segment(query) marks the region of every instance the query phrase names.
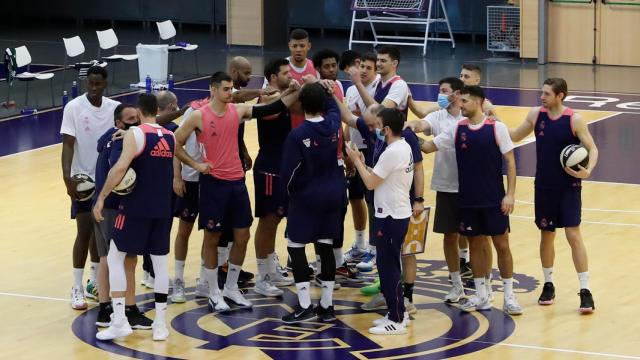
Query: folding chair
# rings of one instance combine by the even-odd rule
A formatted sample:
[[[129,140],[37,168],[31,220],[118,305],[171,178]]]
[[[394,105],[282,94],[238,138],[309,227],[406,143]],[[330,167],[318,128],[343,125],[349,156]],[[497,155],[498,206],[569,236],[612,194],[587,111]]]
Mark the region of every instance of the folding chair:
[[[65,89],[66,69],[75,69],[78,73],[78,79],[81,80],[86,78],[86,72],[89,67],[96,65],[106,68],[107,62],[99,62],[95,60],[88,62],[84,62],[85,47],[80,37],[78,35],[70,38],[63,38],[63,42],[65,47],[65,56],[63,64],[63,71],[62,88]],[[80,62],[69,65],[68,60],[81,55]]]
[[[177,42],[174,44],[169,46],[168,50],[170,55],[174,53],[185,51],[194,51],[194,56],[196,71],[197,74],[199,74],[198,60],[197,50],[199,45],[182,42]],[[165,41],[175,37],[176,35],[176,30],[171,20],[167,20],[162,22],[156,22],[158,29],[160,39]],[[173,74],[173,58],[174,57],[170,56],[170,61],[169,72]]]
[[[22,46],[15,49],[16,66],[19,68],[27,66],[27,70],[21,73],[16,74],[15,79],[25,82],[26,87],[25,96],[25,105],[28,105],[29,88],[29,84],[31,81],[50,80],[50,85],[52,106],[55,106],[55,101],[53,89],[53,80],[54,74],[49,72],[33,73],[29,72],[32,59],[30,54],[26,46]],[[11,84],[8,85],[7,102],[10,100]],[[37,97],[36,99],[36,108],[37,106]]]
[[[113,28],[102,31],[96,31],[99,43],[98,58],[100,58],[108,63],[114,63],[113,70],[113,74],[112,79],[115,84],[115,75],[116,71],[115,63],[123,61],[131,61],[139,59],[137,54],[117,54],[118,39],[113,29]],[[101,57],[101,50],[108,50],[113,49],[113,55]]]

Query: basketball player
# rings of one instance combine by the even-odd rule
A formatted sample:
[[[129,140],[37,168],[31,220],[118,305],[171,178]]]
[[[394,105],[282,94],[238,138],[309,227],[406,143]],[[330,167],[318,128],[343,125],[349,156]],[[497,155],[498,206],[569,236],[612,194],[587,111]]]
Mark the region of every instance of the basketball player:
[[[111,236],[118,210],[120,199],[117,194],[109,194],[104,202],[103,213],[105,220],[101,222],[94,222],[94,230],[98,254],[100,258],[100,263],[98,271],[99,301],[99,311],[97,316],[96,325],[100,327],[106,327],[110,324],[113,311],[109,296],[110,291],[107,258]],[[133,105],[121,104],[116,107],[114,113],[115,127],[108,130],[99,138],[97,145],[98,157],[96,165],[95,179],[96,193],[94,197],[94,204],[106,180],[109,170],[117,161],[122,151],[122,138],[114,139],[114,134],[119,130],[127,131],[130,127],[140,125],[137,110]],[[125,315],[130,326],[134,329],[151,329],[152,321],[143,315],[138,308],[135,301],[135,269],[138,257],[134,254],[128,254],[124,263],[127,282],[125,296]]]
[[[365,235],[368,214],[365,199],[365,195],[366,189],[357,171],[353,171],[348,181],[349,185],[348,192],[352,213],[355,231],[355,241],[350,250],[344,253],[344,258],[346,262],[357,262],[356,267],[362,271],[371,271],[375,262],[375,251],[371,250],[369,246],[368,236]],[[374,95],[380,76],[376,71],[376,55],[370,53],[362,55],[358,67],[360,78],[368,93],[372,96]],[[345,97],[347,106],[350,112],[359,118],[367,108],[358,91],[354,84],[347,89]],[[345,131],[345,141],[351,141],[361,152],[368,147],[357,128],[349,127],[349,131]],[[347,158],[347,163],[351,162]],[[371,236],[371,230],[369,236]]]
[[[568,93],[567,82],[561,78],[550,78],[544,81],[541,96],[542,106],[533,108],[520,126],[510,131],[513,141],[521,141],[534,130],[536,141],[536,152],[537,156],[535,186],[535,222],[541,232],[540,254],[544,277],[544,287],[538,301],[540,305],[552,305],[555,297],[555,288],[553,282],[553,268],[555,256],[554,242],[556,229],[565,227],[565,235],[571,248],[574,265],[577,272],[580,285],[580,313],[585,314],[592,313],[596,308],[590,291],[587,253],[580,230],[581,216],[581,197],[582,179],[588,178],[595,167],[598,159],[598,150],[589,131],[586,123],[581,116],[562,104]],[[586,167],[579,166],[578,172],[568,167],[563,169],[557,163],[559,155],[564,148],[572,144],[580,144],[586,148],[589,156],[589,161]]]
[[[377,49],[377,56],[376,67],[377,71],[380,75],[380,79],[373,97],[368,93],[357,73],[351,70],[351,78],[361,97],[367,107],[377,103],[389,108],[395,108],[401,111],[405,116],[405,120],[408,113],[407,102],[409,91],[408,85],[401,77],[397,75],[397,71],[400,61],[400,52],[398,48],[394,46],[382,46]],[[424,175],[422,167],[422,162],[415,159],[414,181],[415,197],[412,201],[415,215],[418,216],[424,209],[423,189],[424,179]],[[413,286],[416,277],[417,267],[416,259],[415,255],[402,256],[403,276],[405,284],[405,298],[412,300]],[[369,218],[370,224],[373,219],[373,215],[370,207],[370,214]],[[378,297],[379,302],[382,298]]]
[[[311,48],[311,44],[309,34],[303,29],[294,29],[290,34],[288,46],[290,51],[290,55],[288,59],[290,62],[290,72],[292,79],[296,80],[301,86],[304,82],[303,77],[310,75],[317,79],[321,78],[315,68],[312,60],[307,58],[308,52]],[[291,114],[292,128],[295,128],[304,122],[305,118],[299,103],[296,103],[291,109]]]
[[[96,334],[97,340],[111,340],[131,334],[132,330],[125,317],[124,300],[123,296],[127,285],[124,268],[125,255],[131,253],[140,255],[150,253],[156,278],[154,286],[155,298],[155,318],[152,325],[154,341],[162,341],[168,338],[169,333],[165,323],[169,282],[167,255],[169,251],[172,207],[172,180],[175,139],[173,134],[155,123],[158,105],[154,94],[140,94],[138,101],[138,109],[141,125],[130,129],[124,136],[122,154],[110,171],[103,188],[98,196],[93,212],[97,222],[105,220],[102,214],[105,199],[121,180],[129,167],[136,171],[136,186],[131,193],[122,197],[115,222],[108,256],[110,285],[112,293],[113,318],[110,327]]]
[[[340,55],[339,68],[340,70],[345,72],[348,76],[350,67],[360,68],[361,59],[362,61],[362,56],[359,52],[351,50],[346,50]]]
[[[247,119],[266,116],[280,112],[297,99],[297,82],[293,82],[280,99],[269,105],[259,106],[232,103],[233,82],[230,76],[223,72],[215,72],[211,78],[211,101],[192,114],[181,126],[176,133],[178,158],[183,162],[201,173],[199,183],[199,227],[205,230],[204,251],[206,281],[209,286],[209,306],[213,312],[222,312],[231,310],[223,297],[239,307],[246,308],[252,307],[252,303],[244,298],[237,285],[249,238],[249,228],[253,220],[247,191],[244,179],[244,171],[239,157],[238,134],[240,123]],[[233,229],[234,242],[229,255],[229,270],[224,289],[221,293],[218,286],[218,267],[217,246],[222,230],[225,226]],[[195,132],[203,150],[203,162],[197,162],[186,153],[182,147],[190,135]]]
[[[405,334],[409,320],[409,316],[405,309],[404,302],[400,300],[403,295],[400,260],[402,247],[412,212],[411,200],[409,195],[413,179],[413,163],[412,149],[403,138],[404,115],[398,110],[386,108],[379,112],[377,116],[382,123],[381,133],[387,146],[372,170],[362,162],[363,156],[356,148],[347,147],[347,153],[354,163],[367,189],[374,190],[375,221],[371,226],[375,229],[377,253],[379,258],[378,267],[382,290],[388,309],[387,315],[381,319],[374,321],[374,326],[369,329],[371,334],[386,335]]]
[[[474,64],[463,64],[461,69],[460,76],[460,80],[462,80],[465,86],[479,86],[481,81],[482,71],[480,67]],[[486,115],[495,117],[494,106],[489,99],[485,99],[482,105],[482,110]]]
[[[375,167],[380,156],[385,150],[387,145],[381,132],[383,125],[378,113],[386,107],[376,104],[367,108],[362,116],[358,117],[351,113],[344,104],[339,104],[340,108],[342,121],[347,125],[353,128],[357,128],[367,147],[364,151],[365,165],[371,168]],[[413,185],[409,194],[413,202],[413,215],[417,217],[424,211],[423,202],[424,174],[422,170],[422,155],[418,137],[409,129],[403,129],[402,136],[411,148],[414,168],[421,170],[413,172]],[[404,283],[404,302],[406,310],[412,315],[417,311],[413,303],[413,282],[409,279],[415,279],[415,256],[402,256],[405,285]],[[383,294],[378,294],[360,307],[366,311],[373,311],[387,308]],[[369,211],[369,219],[371,224],[375,221],[374,217],[375,209],[373,202],[376,192],[368,190],[365,194]],[[374,247],[376,234],[370,225],[370,239],[374,239]]]
[[[119,102],[110,99],[102,96],[107,86],[107,71],[103,68],[95,65],[87,70],[87,93],[72,100],[65,107],[60,132],[62,136],[62,173],[67,192],[71,200],[71,218],[76,220],[77,232],[73,248],[73,276],[74,280],[70,297],[71,307],[75,309],[86,309],[87,305],[83,288],[83,278],[84,268],[88,251],[91,257],[91,275],[87,284],[86,295],[91,298],[97,300],[98,294],[96,280],[99,262],[93,231],[93,220],[91,214],[91,199],[84,201],[78,201],[77,184],[72,178],[75,174],[85,174],[94,179],[97,157],[96,144],[100,136],[114,125],[114,111]]]
[[[491,303],[486,284],[488,265],[484,264],[485,257],[484,248],[487,237],[491,235],[498,257],[498,265],[504,286],[504,311],[512,315],[523,314],[513,291],[513,262],[509,245],[509,215],[513,210],[516,179],[515,162],[513,152],[514,147],[505,124],[488,118],[483,113],[484,92],[479,86],[468,86],[460,91],[463,119],[432,140],[424,143],[421,148],[426,154],[438,150],[455,149],[458,172],[460,215],[459,232],[469,238],[471,253],[471,262],[477,294],[461,304],[461,309],[465,311],[491,310]],[[502,172],[503,156],[507,164],[507,191],[505,195]]]
[[[339,134],[341,127],[339,111],[333,98],[324,89],[334,90],[333,81],[323,80],[318,83],[305,85],[300,93],[300,101],[305,113],[306,121],[288,134],[284,147],[281,174],[286,181],[289,204],[287,228],[288,240],[288,249],[297,290],[298,302],[293,312],[283,317],[282,321],[287,324],[312,320],[318,318],[324,322],[332,322],[336,321],[332,299],[335,279],[336,267],[332,242],[340,236],[343,209],[346,203],[346,184],[343,166],[338,162]],[[321,261],[319,278],[321,282],[321,299],[317,308],[311,305],[310,284],[307,272],[308,264],[305,252],[305,244],[314,243]]]
[[[464,289],[462,284],[458,244],[460,216],[460,201],[458,191],[458,174],[455,149],[442,149],[436,153],[431,184],[431,189],[436,191],[436,208],[433,231],[444,235],[443,242],[444,253],[447,263],[453,287],[444,298],[447,303],[457,303],[464,295]],[[431,135],[436,136],[448,131],[458,123],[462,118],[461,108],[460,91],[464,85],[460,79],[453,77],[440,79],[438,100],[444,98],[448,103],[446,108],[430,113],[423,119],[410,122],[406,125],[417,133],[422,132],[427,136]],[[453,101],[449,102],[450,97]]]
[[[293,285],[293,278],[283,276],[277,269],[277,259],[275,251],[275,243],[278,225],[287,213],[287,201],[285,191],[285,186],[280,177],[280,172],[284,142],[291,129],[290,113],[287,109],[276,115],[257,118],[258,137],[259,149],[256,159],[253,174],[255,189],[255,216],[259,219],[255,237],[255,245],[258,274],[254,291],[265,296],[282,296],[284,292],[277,287]],[[265,67],[264,74],[270,87],[279,91],[275,94],[260,97],[260,103],[269,103],[275,101],[288,87],[291,81],[289,61],[283,58],[271,60]]]

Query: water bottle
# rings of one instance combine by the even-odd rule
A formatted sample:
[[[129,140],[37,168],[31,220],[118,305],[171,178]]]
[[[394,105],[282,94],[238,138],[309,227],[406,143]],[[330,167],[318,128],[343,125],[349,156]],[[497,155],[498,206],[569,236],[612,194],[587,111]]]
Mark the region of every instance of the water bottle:
[[[66,106],[69,100],[69,97],[67,91],[63,91],[62,102],[63,109]]]
[[[147,76],[145,80],[145,85],[146,91],[147,93],[151,93],[152,89],[152,80],[150,76],[151,75],[147,75]]]
[[[73,81],[71,91],[72,98],[76,98],[78,95],[78,89],[77,82],[75,81]]]
[[[25,108],[21,110],[21,114],[24,115],[34,115],[38,113],[37,109],[31,108]]]
[[[168,81],[168,89],[169,91],[173,91],[174,89],[174,79],[172,74],[169,74]]]

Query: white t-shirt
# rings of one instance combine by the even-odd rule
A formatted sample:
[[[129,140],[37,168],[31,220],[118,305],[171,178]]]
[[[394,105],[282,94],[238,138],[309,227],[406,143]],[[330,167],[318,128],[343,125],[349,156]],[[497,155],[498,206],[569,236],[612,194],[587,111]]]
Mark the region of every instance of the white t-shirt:
[[[99,108],[91,105],[85,93],[69,102],[64,109],[60,133],[75,137],[74,151],[71,168],[71,176],[81,173],[89,175],[91,178],[95,178],[95,168],[98,155],[97,148],[97,141],[105,132],[114,126],[114,110],[121,103],[102,96],[102,102]]]
[[[403,138],[390,144],[381,155],[372,172],[384,180],[374,191],[375,218],[386,218],[388,215],[395,219],[402,219],[409,218],[412,213],[412,207],[410,201],[410,189],[413,181],[414,167],[413,158],[411,148]]]
[[[197,140],[196,133],[193,131],[187,139],[184,146],[185,152],[197,162],[202,162],[202,157],[201,144]],[[181,174],[184,181],[199,182],[199,172],[187,165],[183,163],[182,166],[182,170]],[[183,115],[183,120],[182,125],[195,110],[193,108],[189,107]]]
[[[431,184],[431,189],[439,192],[458,193],[458,174],[455,149],[442,149],[436,152],[435,156],[434,167]],[[463,118],[461,112],[456,116],[451,115],[446,109],[442,109],[429,114],[422,120],[429,124],[431,129],[430,134],[437,136],[456,126],[457,122]],[[428,130],[424,134],[429,135]]]
[[[407,102],[409,91],[407,83],[402,79],[398,79],[392,84],[386,97],[385,98],[393,101],[397,106],[397,110],[403,110],[407,108]],[[383,88],[392,78],[386,82],[382,82]]]
[[[505,124],[499,121],[495,121],[496,135],[496,140],[499,146],[501,153],[504,154],[514,149],[514,145],[509,134],[509,131]],[[433,140],[438,150],[451,149],[455,150],[455,133],[458,126],[454,126],[435,137]],[[476,130],[484,126],[488,119],[486,118],[480,123],[475,125],[469,124],[469,129]],[[467,120],[464,118],[457,123]]]
[[[364,113],[366,106],[359,93],[355,85],[351,85],[347,90],[345,97],[346,103],[349,110],[353,113],[358,109],[360,113]],[[356,145],[358,149],[364,149],[368,147],[364,142],[360,133],[357,129],[349,127],[350,132],[351,140]],[[365,87],[369,95],[374,96],[377,85],[380,79],[380,75],[377,73],[375,78],[370,84]]]

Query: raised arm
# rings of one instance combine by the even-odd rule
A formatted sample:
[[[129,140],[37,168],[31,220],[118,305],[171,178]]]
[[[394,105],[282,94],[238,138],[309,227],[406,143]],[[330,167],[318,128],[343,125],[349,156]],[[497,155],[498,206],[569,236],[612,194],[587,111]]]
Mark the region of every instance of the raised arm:
[[[509,129],[509,134],[513,142],[518,142],[523,140],[527,136],[534,130],[535,122],[538,116],[540,107],[533,107],[530,111],[525,119],[517,128],[513,129]]]
[[[410,92],[407,100],[408,106],[412,113],[413,113],[419,118],[424,118],[429,114],[436,111],[440,110],[439,104],[428,104],[424,105],[420,104],[415,101]]]
[[[367,189],[372,190],[381,185],[384,179],[376,175],[370,168],[365,165],[362,153],[354,146],[345,146],[345,149],[349,157],[353,162],[365,185]]]
[[[578,166],[580,170],[576,171],[570,168],[565,168],[566,172],[575,177],[583,179],[588,178],[593,170],[596,166],[598,161],[598,149],[589,131],[586,123],[579,114],[574,114],[573,117],[572,122],[575,134],[580,140],[582,145],[587,149],[589,157],[589,161],[586,167]]]

